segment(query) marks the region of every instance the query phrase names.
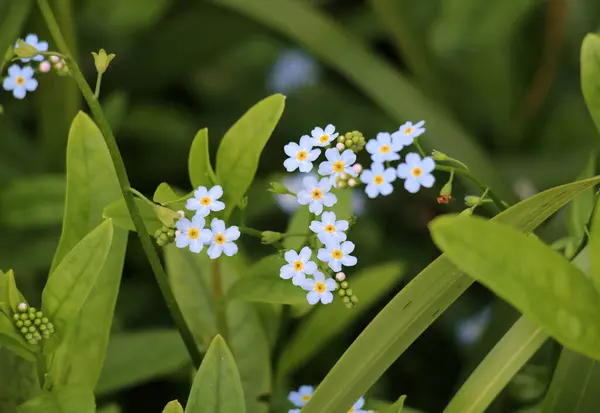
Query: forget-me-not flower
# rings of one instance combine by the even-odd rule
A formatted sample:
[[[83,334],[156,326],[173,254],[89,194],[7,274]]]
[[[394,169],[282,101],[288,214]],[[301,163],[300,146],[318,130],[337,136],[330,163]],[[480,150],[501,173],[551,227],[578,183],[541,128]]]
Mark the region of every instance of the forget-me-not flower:
[[[303,407],[311,398],[314,392],[314,388],[311,386],[303,385],[296,391],[292,391],[289,393],[288,400],[298,407]]]
[[[336,221],[336,213],[328,211],[322,214],[321,221],[313,220],[309,227],[311,231],[317,233],[318,238],[323,244],[327,245],[330,243],[339,243],[345,241],[347,237],[344,231],[347,231],[349,227],[348,221],[344,220],[340,220]]]
[[[328,145],[340,135],[335,132],[335,126],[329,123],[324,130],[320,127],[316,127],[311,131],[311,135],[313,140],[313,145],[323,147]]]
[[[418,123],[414,124],[407,122],[400,126],[399,131],[392,133],[392,139],[405,146],[412,144],[415,138],[416,138],[425,132],[425,128],[423,126],[425,123],[425,121],[419,121]]]
[[[240,236],[240,232],[237,226],[232,226],[226,229],[224,221],[216,218],[211,221],[211,229],[203,229],[201,232],[201,237],[204,243],[211,244],[208,250],[208,256],[212,259],[218,258],[223,253],[228,256],[234,256],[238,251],[238,246],[232,241],[236,241]]]
[[[176,246],[179,248],[185,248],[189,246],[191,252],[198,253],[202,250],[204,243],[201,236],[201,232],[205,225],[205,221],[202,217],[195,215],[191,221],[186,218],[182,218],[177,221],[176,224],[177,231],[175,239]]]
[[[377,162],[393,161],[401,159],[398,153],[405,146],[397,139],[392,139],[392,136],[388,133],[382,132],[384,133],[378,133],[377,137],[368,141],[366,145],[366,149],[371,155],[372,161]]]
[[[356,154],[352,151],[348,149],[340,154],[337,148],[330,148],[326,150],[325,154],[327,161],[322,162],[319,167],[318,173],[324,176],[329,175],[331,183],[334,185],[336,184],[336,178],[341,177],[344,173],[355,178],[358,174],[353,170],[352,166],[356,160]]]
[[[34,34],[28,34],[24,40],[24,42],[36,48],[39,52],[44,52],[48,51],[48,42],[44,41],[39,41],[38,36]],[[44,56],[40,54],[35,56],[32,58],[22,58],[21,61],[24,62],[28,62],[33,59],[34,61],[38,61],[40,62],[44,60]],[[18,43],[19,42],[15,43],[15,48],[18,47]]]
[[[355,403],[348,411],[348,413],[367,413],[367,411],[363,410],[362,409],[365,403],[364,397],[361,396]]]
[[[397,169],[397,173],[399,178],[405,179],[404,187],[408,192],[413,193],[418,192],[421,186],[428,188],[432,187],[435,181],[432,171],[435,169],[435,161],[430,157],[426,157],[422,159],[417,153],[409,153],[405,159],[405,163],[400,164]]]
[[[380,194],[385,196],[391,194],[393,191],[393,187],[391,184],[396,178],[396,170],[393,168],[388,168],[386,169],[382,163],[373,163],[370,170],[368,169],[364,170],[360,177],[361,181],[366,184],[365,191],[370,198],[375,198]]]
[[[301,50],[297,49],[289,49],[281,52],[272,68],[267,80],[267,88],[272,91],[285,94],[289,94],[308,86],[314,85],[319,81],[320,73],[320,68],[318,62],[308,54]]]
[[[284,166],[288,172],[292,172],[298,168],[301,172],[307,173],[311,171],[313,167],[312,162],[316,160],[322,150],[318,149],[313,149],[313,141],[309,136],[305,135],[301,137],[299,144],[292,142],[284,146],[284,152],[290,157],[284,161]]]
[[[319,182],[315,177],[307,176],[303,180],[304,189],[297,193],[297,199],[299,204],[304,205],[309,205],[309,211],[319,216],[323,210],[323,206],[330,207],[334,205],[337,201],[337,199],[335,195],[329,192],[332,185],[328,178],[322,178]]]
[[[313,305],[321,301],[322,304],[330,304],[333,300],[332,290],[333,292],[337,286],[335,281],[331,278],[326,278],[320,271],[315,271],[314,276],[313,274],[314,279],[306,279],[302,286],[303,290],[309,291],[307,294],[307,300],[309,304]]]
[[[288,251],[283,255],[288,264],[281,267],[280,272],[280,277],[283,279],[288,279],[292,278],[292,283],[297,286],[301,286],[306,279],[306,274],[313,274],[317,269],[316,262],[310,261],[312,254],[312,250],[307,246],[302,248],[299,254],[292,250]]]
[[[332,270],[336,272],[342,271],[342,265],[347,267],[356,265],[357,261],[356,257],[349,255],[354,250],[355,246],[353,242],[349,241],[346,241],[342,243],[331,243],[323,248],[319,249],[317,257],[320,260],[327,263]]]
[[[15,98],[22,99],[26,96],[27,92],[31,92],[36,90],[38,86],[38,81],[33,77],[34,71],[32,67],[26,66],[22,68],[15,64],[10,66],[8,69],[8,77],[5,78],[3,82],[3,88],[7,91],[12,91]]]
[[[216,185],[209,190],[203,186],[198,187],[198,189],[194,191],[194,198],[187,199],[186,206],[187,210],[197,210],[196,214],[201,217],[206,217],[212,211],[220,211],[225,208],[225,204],[219,200],[223,194],[223,190],[220,185]]]

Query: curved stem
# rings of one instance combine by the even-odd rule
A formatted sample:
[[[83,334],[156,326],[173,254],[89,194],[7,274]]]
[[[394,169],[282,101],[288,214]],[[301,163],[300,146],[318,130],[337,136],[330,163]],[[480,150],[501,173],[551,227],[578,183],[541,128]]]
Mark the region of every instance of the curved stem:
[[[38,6],[52,36],[60,52],[67,56],[70,71],[90,109],[104,138],[110,154],[127,208],[136,229],[142,245],[166,304],[179,331],[195,366],[199,368],[202,358],[189,327],[186,322],[170,287],[168,279],[157,252],[148,233],[136,204],[124,163],[112,131],[104,113],[79,67],[73,58],[47,0],[37,0]]]
[[[228,328],[226,318],[226,311],[225,304],[223,300],[223,295],[220,263],[219,259],[210,260],[212,265],[213,297],[213,305],[215,309],[217,328],[218,332],[226,342],[228,338]]]

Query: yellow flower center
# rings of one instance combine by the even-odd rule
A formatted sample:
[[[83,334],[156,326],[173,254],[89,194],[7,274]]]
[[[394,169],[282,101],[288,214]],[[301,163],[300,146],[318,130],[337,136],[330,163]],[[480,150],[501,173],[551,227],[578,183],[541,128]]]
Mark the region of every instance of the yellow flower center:
[[[296,156],[298,161],[302,161],[306,159],[307,157],[307,152],[303,150],[302,150],[298,152]]]
[[[421,176],[423,172],[421,168],[420,167],[416,167],[412,169],[411,174],[415,177],[419,177]]]
[[[25,84],[25,78],[22,76],[17,76],[15,79],[15,81],[16,85],[21,86]]]
[[[332,168],[335,173],[341,173],[344,171],[345,167],[345,163],[342,161],[335,161]]]
[[[412,133],[414,129],[411,127],[409,127],[405,129],[404,134],[407,135],[411,134]]]
[[[384,183],[384,179],[383,175],[377,175],[373,178],[373,182],[377,185],[380,185]]]
[[[225,237],[222,233],[217,233],[215,237],[215,243],[219,245],[221,245],[225,243],[226,242],[226,238]]]
[[[334,259],[337,260],[341,259],[343,256],[343,255],[342,251],[338,249],[334,249],[331,254]]]
[[[380,148],[380,152],[383,154],[389,153],[391,149],[392,148],[388,145],[382,145]]]
[[[320,200],[323,196],[323,194],[321,190],[317,188],[312,190],[312,199],[315,200]]]
[[[188,231],[188,236],[190,239],[194,239],[194,240],[198,238],[199,236],[199,232],[197,228],[190,228]]]
[[[294,262],[293,267],[295,271],[299,271],[303,270],[304,266],[304,264],[302,260],[297,260],[295,261]]]
[[[307,402],[310,400],[311,396],[312,395],[306,394],[302,396],[301,395],[301,400],[306,403]]]
[[[329,140],[329,135],[326,134],[322,135],[319,139],[320,143],[327,143]]]
[[[315,291],[318,293],[322,293],[326,291],[326,287],[324,283],[320,282],[316,282],[314,287],[314,291]]]
[[[355,411],[354,407],[351,407],[348,411],[348,413],[354,413]]]
[[[206,196],[202,198],[201,197],[200,204],[204,206],[208,206],[210,205],[212,201],[211,197],[207,196]]]
[[[329,233],[334,233],[336,230],[335,226],[332,224],[328,224],[330,225],[325,226],[324,230]]]

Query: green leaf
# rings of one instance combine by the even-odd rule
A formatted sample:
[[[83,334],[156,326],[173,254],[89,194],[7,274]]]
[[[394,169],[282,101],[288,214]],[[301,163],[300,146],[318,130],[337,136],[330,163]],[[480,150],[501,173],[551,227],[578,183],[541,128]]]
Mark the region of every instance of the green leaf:
[[[83,386],[56,387],[51,393],[45,391],[42,395],[23,404],[18,408],[17,413],[95,413],[96,409],[96,404],[92,390]]]
[[[437,245],[446,253],[453,263],[515,307],[535,323],[541,325],[551,335],[563,344],[594,358],[600,358],[600,325],[596,322],[600,309],[600,300],[586,275],[561,255],[534,237],[522,233],[506,225],[480,218],[460,216],[443,216],[434,220],[430,225],[433,238]]]
[[[380,413],[402,413],[405,411],[404,408],[405,401],[407,397],[406,395],[402,395],[395,403],[384,410]]]
[[[297,304],[306,302],[306,292],[300,287],[294,285],[288,280],[283,280],[276,274],[251,277],[243,277],[236,281],[228,292],[226,299],[227,301],[238,300],[253,302],[284,304]]]
[[[216,183],[216,179],[215,174],[211,165],[209,147],[208,131],[205,127],[197,133],[192,143],[189,154],[188,163],[189,176],[192,187],[195,188],[202,186],[210,187]]]
[[[349,286],[356,292],[360,301],[354,309],[350,310],[337,298],[333,303],[326,306],[320,306],[314,310],[312,315],[300,326],[297,333],[286,347],[281,357],[278,375],[287,375],[297,368],[306,364],[308,360],[316,354],[338,335],[351,325],[360,315],[364,313],[396,283],[403,274],[403,266],[398,263],[389,263],[365,269],[348,277]]]
[[[593,120],[600,133],[600,36],[596,34],[588,34],[583,41],[581,51],[581,81],[582,89],[586,104]]]
[[[108,346],[107,355],[96,389],[96,395],[104,395],[131,387],[172,374],[190,363],[189,356],[177,330],[162,329],[120,333],[112,336]]]
[[[233,356],[227,345],[220,335],[217,335],[211,344],[195,377],[185,411],[187,413],[246,413],[246,408],[240,375]]]
[[[576,198],[574,200],[569,206],[569,216],[568,225],[569,235],[575,238],[575,242],[579,242],[585,235],[585,227],[588,223],[593,209],[595,200],[593,188],[589,188]],[[584,170],[578,175],[578,180],[589,178],[594,176],[596,167],[596,154],[594,151],[590,156]]]
[[[92,290],[105,263],[113,240],[113,227],[111,221],[106,220],[81,240],[60,262],[58,266],[50,276],[42,294],[42,308],[56,328],[56,332],[52,339],[55,343],[63,340],[68,336],[70,328],[74,328],[80,312]],[[63,366],[53,366],[53,373],[59,370]],[[45,347],[45,351],[49,346],[49,342]]]
[[[36,359],[35,353],[40,348],[36,345],[32,345],[27,342],[16,328],[11,317],[3,312],[0,311],[0,346],[3,346],[18,356],[29,361],[35,361]]]
[[[3,13],[3,17],[0,21],[0,73],[4,73],[4,68],[8,61],[6,57],[11,58],[12,54],[9,56],[7,52],[13,48],[16,40],[21,35],[22,29],[33,5],[33,0],[23,0],[16,2],[12,2],[4,6]]]
[[[8,300],[7,301],[13,311],[15,310],[20,303],[28,303],[17,287],[16,282],[13,271],[9,270],[6,274],[6,292]]]
[[[62,219],[66,187],[64,175],[38,175],[40,176],[26,177],[13,181],[0,192],[0,223],[9,227],[23,229],[34,229],[38,230],[42,227],[60,225]]]
[[[162,413],[184,413],[184,410],[180,403],[176,400],[169,402],[164,408]]]
[[[303,413],[344,413],[358,397],[366,392],[385,371],[420,335],[445,310],[472,284],[473,280],[453,265],[445,255],[434,261],[405,287],[371,322],[340,359],[321,383],[311,400],[304,409]],[[572,199],[586,189],[600,183],[600,178],[596,178],[577,182],[550,189],[525,200],[501,213],[494,219],[528,232],[534,229]]]
[[[135,228],[124,200],[122,199],[112,203],[104,208],[103,215],[104,218],[112,220],[115,226],[135,232]],[[137,197],[135,201],[147,230],[150,234],[154,234],[163,225],[156,212],[157,208],[164,208],[159,206],[152,206],[145,201]]]
[[[548,335],[538,326],[524,316],[522,316],[493,348],[460,389],[445,409],[443,413],[473,413],[484,412],[495,398],[514,376],[542,345],[548,339]]]
[[[336,194],[337,200],[336,204],[330,209],[335,213],[338,220],[346,220],[353,215],[352,202],[354,189],[346,188],[344,189],[333,189],[332,193]]]
[[[310,215],[308,208],[304,207],[299,207],[294,213],[291,218],[286,232],[292,234],[298,234],[309,233]],[[295,250],[299,250],[306,241],[307,237],[305,236],[284,237],[283,245],[286,250],[292,249]]]
[[[40,386],[37,374],[36,363],[32,361],[23,359],[12,352],[7,348],[0,346],[0,412],[14,412],[17,406],[31,398],[35,397],[40,390]]]
[[[465,162],[473,171],[476,176],[493,188],[509,202],[515,199],[512,191],[480,147],[475,144],[476,139],[470,136],[453,120],[431,102],[430,98],[418,90],[390,64],[373,53],[363,44],[339,25],[306,3],[289,0],[268,0],[256,1],[234,0],[212,0],[218,4],[227,7],[256,20],[297,41],[323,62],[342,74],[375,103],[397,123],[427,119],[427,138],[421,142],[429,149],[437,149]]]
[[[589,251],[600,251],[600,197],[595,209],[591,226],[590,236],[589,241]],[[600,293],[600,254],[596,253],[591,253],[590,256],[591,267],[592,271],[591,272],[592,278],[597,291]]]
[[[246,112],[227,132],[221,141],[218,149],[216,171],[217,177],[224,190],[225,216],[228,217],[251,185],[257,170],[261,153],[277,124],[283,112],[285,101],[284,95],[276,94],[262,100]]]

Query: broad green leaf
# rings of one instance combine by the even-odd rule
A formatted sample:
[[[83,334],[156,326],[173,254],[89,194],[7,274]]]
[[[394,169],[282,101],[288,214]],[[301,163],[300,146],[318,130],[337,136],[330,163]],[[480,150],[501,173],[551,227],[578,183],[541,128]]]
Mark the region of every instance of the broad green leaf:
[[[180,403],[176,400],[169,402],[164,408],[162,413],[184,413],[184,410]]]
[[[34,229],[38,230],[42,227],[60,225],[63,215],[65,192],[65,175],[40,175],[32,177],[26,177],[13,181],[0,192],[0,223],[9,227],[24,229]]]
[[[215,184],[215,175],[210,160],[208,131],[205,127],[197,133],[192,143],[189,154],[188,163],[189,176],[191,184],[194,189],[200,186],[204,186],[209,187]]]
[[[332,413],[344,413],[354,401],[368,390],[385,371],[420,335],[445,310],[473,283],[473,279],[467,276],[452,264],[445,255],[434,261],[405,287],[371,322],[340,359],[321,383],[311,400],[304,409],[303,413],[320,413],[324,411]],[[600,183],[600,177],[560,186],[535,195],[500,213],[494,220],[508,224],[527,232],[532,231],[560,208],[586,189]]]
[[[597,316],[600,312],[600,299],[587,276],[564,257],[537,239],[508,226],[480,218],[460,216],[444,216],[434,220],[430,225],[433,239],[455,264],[511,304],[564,345],[574,349],[594,358],[600,358],[600,325],[597,321]]]
[[[596,34],[588,34],[583,41],[581,51],[581,81],[582,89],[586,104],[599,132],[600,132],[600,36]]]
[[[68,337],[69,329],[76,328],[78,317],[96,283],[105,263],[112,244],[114,231],[111,221],[106,220],[81,240],[61,261],[48,280],[42,294],[42,308],[57,329],[55,335],[51,340],[57,343]],[[57,373],[64,366],[56,365],[50,370],[59,377]],[[49,341],[44,350],[49,347]],[[93,321],[85,320],[92,323]]]
[[[128,210],[124,200],[122,199],[112,203],[105,208],[102,216],[107,219],[111,219],[116,227],[132,231],[136,231],[132,221]],[[163,225],[156,212],[157,208],[164,208],[159,206],[152,206],[142,199],[136,198],[135,201],[139,211],[147,230],[150,234],[154,234]]]
[[[227,345],[219,334],[213,340],[195,377],[186,407],[185,413],[231,413],[235,412],[246,413],[243,390],[239,372],[232,354]]]
[[[297,304],[306,302],[306,292],[300,287],[294,285],[288,280],[281,279],[278,274],[272,274],[263,276],[247,277],[243,277],[236,281],[228,292],[226,299],[227,301],[238,300],[252,302],[283,304]]]
[[[36,359],[35,353],[39,349],[38,345],[34,346],[26,342],[26,341],[21,334],[16,328],[11,317],[3,312],[0,312],[0,345],[24,359],[30,361],[35,361]]]
[[[523,315],[494,347],[460,389],[445,409],[443,413],[471,413],[484,412],[499,393],[549,337],[542,328],[532,322]]]
[[[17,413],[95,413],[96,409],[95,399],[92,390],[83,386],[70,386],[56,388],[51,392],[45,392],[41,395],[23,404],[17,409]]]
[[[227,132],[221,141],[217,154],[216,176],[224,191],[225,217],[229,216],[238,203],[243,197],[253,180],[257,169],[261,153],[277,124],[283,112],[285,99],[283,95],[276,94],[262,100],[246,112]]]
[[[383,295],[404,275],[403,266],[398,263],[389,263],[365,269],[355,274],[349,274],[347,281],[360,300],[356,307],[350,310],[339,300],[335,299],[333,303],[325,306],[320,306],[314,310],[310,317],[299,327],[297,333],[286,347],[281,357],[278,375],[287,375],[300,366],[304,365],[316,354],[338,335],[342,333],[354,320],[369,309]]]
[[[22,28],[25,23],[33,5],[33,0],[23,0],[16,2],[11,2],[7,5],[4,6],[2,19],[0,19],[0,73],[4,72],[5,65],[8,64],[8,59],[12,58],[12,53],[6,53],[14,47],[15,41],[22,33]]]
[[[256,1],[234,0],[213,0],[214,3],[227,7],[256,20],[297,41],[306,47],[310,52],[343,75],[372,100],[392,119],[399,124],[409,120],[414,121],[427,118],[427,136],[421,143],[429,149],[436,149],[446,153],[468,164],[476,176],[493,188],[510,203],[515,198],[511,190],[480,147],[475,144],[476,140],[468,135],[457,123],[435,106],[427,96],[418,90],[390,64],[380,58],[338,24],[306,3],[289,0],[268,0]]]
[[[172,211],[185,210],[186,200],[193,196],[193,190],[191,193],[184,195],[179,195],[168,183],[162,182],[156,189],[153,196],[153,201],[164,206],[168,205],[168,208],[161,210],[163,211],[159,214],[163,219],[172,220],[179,217],[174,215]]]
[[[596,205],[593,217],[589,241],[589,250],[596,253],[590,253],[591,273],[597,291],[600,293],[600,255],[596,251],[600,251],[600,198]]]
[[[310,214],[308,208],[304,207],[299,207],[294,213],[291,218],[286,232],[290,234],[307,234],[311,231],[309,229],[310,221]],[[284,248],[287,250],[291,249],[295,250],[299,250],[306,241],[307,237],[305,236],[292,236],[284,238],[283,242]]]
[[[588,223],[593,209],[595,200],[593,188],[590,188],[573,200],[573,201],[569,206],[569,218],[568,223],[569,235],[573,237],[575,242],[577,243],[585,236],[585,227]],[[578,180],[586,179],[594,176],[596,167],[596,154],[594,151],[590,156],[584,170],[578,175]]]
[[[541,413],[561,413],[565,412],[574,413],[594,413],[598,411],[598,405],[600,402],[600,394],[597,392],[600,385],[600,362],[584,356],[567,348],[563,348],[547,394],[542,405]]]
[[[13,311],[15,310],[20,303],[27,302],[24,297],[20,292],[17,286],[13,271],[9,270],[6,275],[6,291],[8,298],[8,303]]]
[[[37,374],[36,363],[32,361],[23,359],[12,352],[7,348],[0,346],[0,412],[14,412],[17,406],[34,397],[40,390],[40,386]]]
[[[172,374],[189,364],[189,356],[177,330],[161,329],[119,333],[112,336],[108,346],[107,354],[96,390],[96,395],[104,395],[131,387]]]

